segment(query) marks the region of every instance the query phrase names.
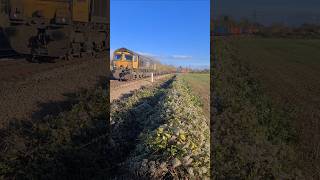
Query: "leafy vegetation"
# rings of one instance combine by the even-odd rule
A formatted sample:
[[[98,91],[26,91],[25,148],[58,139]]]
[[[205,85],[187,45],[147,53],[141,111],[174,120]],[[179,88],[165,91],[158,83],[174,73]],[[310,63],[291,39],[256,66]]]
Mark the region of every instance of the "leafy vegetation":
[[[143,133],[140,134],[138,142],[135,149],[123,166],[133,174],[154,179],[163,178],[172,178],[176,179],[185,177],[194,178],[198,177],[204,179],[209,178],[209,130],[208,121],[204,116],[201,108],[198,103],[200,101],[192,95],[191,90],[179,76],[166,91],[165,95],[158,103],[153,114],[143,121]]]

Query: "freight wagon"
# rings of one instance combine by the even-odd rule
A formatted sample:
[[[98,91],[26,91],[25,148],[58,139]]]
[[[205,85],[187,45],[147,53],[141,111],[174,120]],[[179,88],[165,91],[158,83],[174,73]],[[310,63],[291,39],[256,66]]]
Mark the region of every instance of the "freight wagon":
[[[32,60],[38,60],[44,57],[64,57],[68,59],[74,56],[92,55],[109,49],[109,0],[0,0],[0,40],[9,42],[7,46],[2,48],[11,49],[20,54],[25,55]]]

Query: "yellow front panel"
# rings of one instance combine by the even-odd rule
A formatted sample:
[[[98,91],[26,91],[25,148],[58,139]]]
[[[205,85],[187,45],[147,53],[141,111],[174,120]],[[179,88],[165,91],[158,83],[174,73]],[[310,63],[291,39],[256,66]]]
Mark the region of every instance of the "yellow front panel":
[[[131,69],[132,67],[132,63],[131,63],[124,61],[116,61],[115,63],[117,68],[122,68],[120,67],[125,68]]]
[[[114,65],[118,68],[122,67],[124,68],[133,69],[137,69],[138,67],[138,62],[139,62],[137,58],[136,61],[128,61],[125,59],[125,55],[133,55],[127,52],[119,52],[117,53],[114,54],[120,54],[122,55],[120,60],[118,60],[114,61]]]
[[[138,61],[134,62],[133,63],[133,67],[134,69],[138,69],[139,68],[138,63]]]
[[[90,1],[88,0],[73,0],[73,7],[72,9],[73,21],[84,22],[88,22],[89,20],[89,13]]]

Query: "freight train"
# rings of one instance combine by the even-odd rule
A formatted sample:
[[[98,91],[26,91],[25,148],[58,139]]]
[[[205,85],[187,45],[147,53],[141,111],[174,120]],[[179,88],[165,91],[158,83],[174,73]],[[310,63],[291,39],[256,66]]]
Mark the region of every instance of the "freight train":
[[[63,57],[68,59],[74,56],[92,55],[109,49],[109,0],[0,0],[0,50],[6,50],[10,49],[21,55],[25,55],[32,60],[38,60],[47,57]]]
[[[177,71],[175,67],[164,65],[150,57],[144,56],[132,51],[125,48],[120,48],[116,50],[115,50],[113,54],[112,61],[112,78],[118,80],[122,81],[123,80],[131,80],[138,79],[150,76],[152,72],[155,76],[158,75],[172,73],[176,72]]]

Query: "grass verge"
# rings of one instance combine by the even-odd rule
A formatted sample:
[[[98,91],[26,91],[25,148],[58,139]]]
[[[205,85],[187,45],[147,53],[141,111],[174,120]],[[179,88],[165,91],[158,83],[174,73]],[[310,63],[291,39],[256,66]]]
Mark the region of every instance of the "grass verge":
[[[268,96],[265,95],[261,89],[260,82],[255,79],[249,66],[240,60],[236,49],[233,48],[227,40],[219,40],[215,43],[214,60],[212,67],[214,107],[213,116],[211,123],[212,151],[211,158],[215,160],[212,163],[212,176],[216,179],[290,179],[301,178],[301,172],[296,165],[296,157],[293,146],[296,141],[296,133],[291,123],[290,116],[284,111],[273,103]]]
[[[201,101],[201,105],[207,119],[210,119],[210,74],[198,73],[200,74],[194,73],[187,73],[189,74],[185,74],[182,76],[183,78],[193,91],[193,95],[198,97]]]

